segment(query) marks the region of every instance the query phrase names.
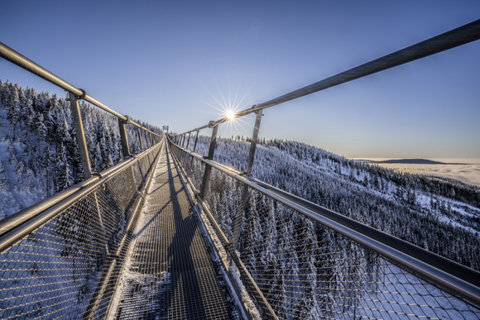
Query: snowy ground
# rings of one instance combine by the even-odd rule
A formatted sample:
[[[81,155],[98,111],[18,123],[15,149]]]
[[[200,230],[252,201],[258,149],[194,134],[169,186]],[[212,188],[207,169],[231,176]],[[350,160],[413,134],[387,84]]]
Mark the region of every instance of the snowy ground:
[[[106,319],[115,319],[116,314],[115,313],[122,301],[122,297],[128,294],[132,294],[129,289],[136,287],[147,287],[151,289],[152,285],[156,287],[164,282],[169,282],[169,274],[167,273],[157,276],[139,274],[139,273],[131,270],[132,268],[132,253],[135,247],[137,237],[134,237],[130,244],[128,251],[126,255],[126,259],[124,263],[123,272],[111,301],[111,312],[107,315]],[[133,234],[137,234],[139,229],[146,224],[146,217],[144,213],[149,210],[149,198],[147,197],[142,211],[139,217],[136,228]],[[151,193],[154,187],[153,180],[147,191],[147,194]],[[145,296],[145,298],[151,298],[144,295],[156,291],[154,290],[148,290],[148,292],[143,292],[139,294]],[[160,167],[156,166],[153,176],[157,176]],[[158,159],[160,159],[161,155],[165,152],[163,148]]]

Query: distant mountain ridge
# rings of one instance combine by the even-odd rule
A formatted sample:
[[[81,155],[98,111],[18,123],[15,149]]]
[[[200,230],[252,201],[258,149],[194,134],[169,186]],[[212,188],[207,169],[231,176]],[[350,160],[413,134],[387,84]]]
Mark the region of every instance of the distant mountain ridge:
[[[426,159],[416,158],[412,158],[408,159],[401,159],[379,160],[360,160],[358,161],[363,161],[371,163],[388,164],[412,164],[433,165],[463,165],[466,163],[457,163],[443,162]]]

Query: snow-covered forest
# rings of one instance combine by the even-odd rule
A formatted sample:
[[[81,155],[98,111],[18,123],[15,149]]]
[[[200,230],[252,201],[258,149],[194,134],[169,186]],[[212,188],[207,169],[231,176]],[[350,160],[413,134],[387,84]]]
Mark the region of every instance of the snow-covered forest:
[[[363,162],[350,160],[318,148],[297,142],[277,140],[263,141],[257,147],[253,172],[253,176],[275,186],[340,213],[465,265],[480,271],[480,191],[478,187],[467,185],[457,181],[424,176],[401,173]],[[245,167],[250,144],[243,138],[237,137],[233,139],[218,139],[214,160],[243,171]],[[200,136],[197,146],[197,152],[207,154],[209,138]],[[236,192],[234,188],[222,187],[223,197],[231,197],[228,192]],[[190,148],[194,145],[192,136]]]
[[[30,88],[21,88],[19,85],[0,81],[0,219],[38,202],[82,180],[80,161],[69,103],[65,98],[43,92],[39,93]],[[120,136],[117,118],[83,102],[81,108],[87,143],[89,149],[93,172],[100,172],[122,160]],[[136,128],[127,124],[131,152],[137,154],[140,150]],[[142,122],[146,126],[155,131],[161,131]]]

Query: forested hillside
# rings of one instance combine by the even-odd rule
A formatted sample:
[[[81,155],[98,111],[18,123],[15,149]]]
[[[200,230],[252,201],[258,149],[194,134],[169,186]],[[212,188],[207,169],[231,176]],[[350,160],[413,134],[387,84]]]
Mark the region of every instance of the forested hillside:
[[[454,181],[445,181],[430,177],[400,173],[363,162],[354,161],[305,144],[289,141],[274,140],[261,142],[257,149],[253,171],[254,177],[371,226],[476,269],[480,271],[480,193],[478,187],[470,186]],[[214,160],[244,171],[249,148],[249,143],[240,138],[235,139],[218,139]],[[207,154],[209,138],[200,136],[197,149],[200,153]]]
[[[24,89],[15,84],[0,81],[0,220],[82,180],[81,168],[74,128],[70,111],[69,103],[65,98],[43,92],[39,93],[29,88]],[[99,172],[117,163],[122,160],[120,137],[117,118],[84,103],[80,103],[93,172]],[[129,139],[132,153],[140,152],[137,139]],[[137,137],[136,129],[131,126],[127,126],[129,137]],[[159,132],[158,128],[150,128]]]

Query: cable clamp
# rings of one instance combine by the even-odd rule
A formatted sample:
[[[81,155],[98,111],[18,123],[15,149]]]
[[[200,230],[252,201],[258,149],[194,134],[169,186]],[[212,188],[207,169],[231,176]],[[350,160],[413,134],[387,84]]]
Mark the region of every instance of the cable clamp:
[[[103,178],[103,175],[101,173],[95,172],[91,172],[91,176],[96,176],[100,178]]]
[[[82,92],[80,96],[79,94],[77,97],[77,99],[85,99],[86,95],[86,91],[80,88],[77,88]]]

